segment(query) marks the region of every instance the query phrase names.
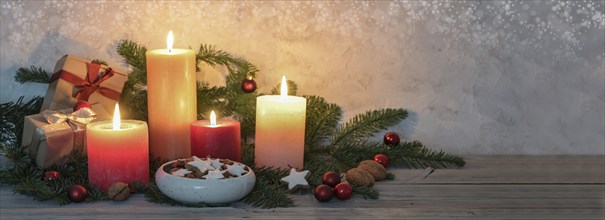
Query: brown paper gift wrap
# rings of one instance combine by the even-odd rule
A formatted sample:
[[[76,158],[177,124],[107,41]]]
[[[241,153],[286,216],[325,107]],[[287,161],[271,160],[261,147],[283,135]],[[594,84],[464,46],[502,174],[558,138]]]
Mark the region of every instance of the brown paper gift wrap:
[[[29,152],[31,158],[34,158],[38,166],[44,168],[48,167],[60,161],[67,156],[74,150],[86,151],[86,147],[85,132],[86,124],[70,121],[53,124],[49,123],[42,113],[25,117],[24,124],[23,140],[22,145],[26,147]],[[98,104],[93,106],[97,115],[93,120],[96,121],[109,119],[107,112]],[[66,114],[71,113],[71,109],[68,109],[59,111]]]
[[[118,100],[124,84],[127,79],[127,75],[116,71],[104,65],[93,63],[89,60],[68,54],[64,56],[57,62],[42,105],[41,112],[48,109],[55,110],[70,108],[79,100],[85,100],[91,103],[101,103],[105,109],[113,109],[115,104]]]

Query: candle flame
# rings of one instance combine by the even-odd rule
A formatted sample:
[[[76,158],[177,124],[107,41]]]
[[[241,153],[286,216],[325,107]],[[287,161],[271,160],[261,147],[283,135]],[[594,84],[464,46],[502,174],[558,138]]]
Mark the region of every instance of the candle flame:
[[[119,130],[121,125],[120,117],[119,106],[117,102],[114,109],[113,126],[113,130]]]
[[[167,48],[170,53],[173,47],[174,39],[173,32],[171,31],[169,31],[167,38]]]
[[[287,83],[285,75],[282,77],[281,88],[281,96],[283,97],[288,96],[288,90]]]
[[[214,111],[211,111],[210,118],[210,125],[214,125],[213,126],[217,124],[216,121],[216,115]]]

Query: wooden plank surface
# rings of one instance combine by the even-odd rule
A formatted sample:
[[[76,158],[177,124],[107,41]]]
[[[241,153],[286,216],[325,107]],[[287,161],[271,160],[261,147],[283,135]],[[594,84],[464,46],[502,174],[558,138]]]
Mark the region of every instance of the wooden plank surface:
[[[37,202],[28,197],[12,193],[12,186],[0,186],[0,219],[178,219],[239,219],[243,218],[258,219],[605,219],[605,160],[603,155],[597,156],[466,156],[467,166],[461,169],[441,169],[433,171],[418,169],[391,169],[397,176],[396,180],[378,182],[375,187],[380,193],[379,200],[365,200],[359,196],[347,201],[332,200],[326,203],[317,202],[310,194],[304,195],[294,194],[295,208],[260,209],[241,203],[234,203],[230,207],[198,208],[174,207],[149,203],[139,194],[124,202],[107,201],[61,206],[54,202]]]

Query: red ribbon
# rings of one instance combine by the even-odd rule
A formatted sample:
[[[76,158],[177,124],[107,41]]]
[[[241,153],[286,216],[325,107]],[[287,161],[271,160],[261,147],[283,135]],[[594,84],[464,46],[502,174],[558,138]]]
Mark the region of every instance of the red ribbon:
[[[120,93],[115,90],[99,85],[104,81],[112,77],[115,73],[111,68],[107,68],[105,72],[102,76],[99,76],[101,65],[96,63],[87,63],[88,70],[85,79],[82,79],[76,75],[70,72],[63,70],[58,71],[51,76],[51,82],[60,79],[62,79],[80,88],[77,92],[75,97],[79,100],[83,100],[88,101],[89,97],[97,90],[102,95],[113,100],[118,101]]]

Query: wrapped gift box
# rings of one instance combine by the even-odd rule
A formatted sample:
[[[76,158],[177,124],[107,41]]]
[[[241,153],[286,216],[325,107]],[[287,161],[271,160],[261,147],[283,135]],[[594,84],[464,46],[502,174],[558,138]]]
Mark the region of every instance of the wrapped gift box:
[[[56,123],[49,123],[49,119],[43,115],[51,111],[47,111],[34,115],[26,116],[24,120],[24,128],[22,140],[22,145],[28,150],[31,157],[35,159],[37,165],[43,168],[46,168],[60,161],[67,156],[74,150],[86,151],[85,128],[87,122],[97,121],[110,119],[108,112],[99,104],[93,104],[91,108],[96,115],[85,119],[85,123],[77,122],[73,120],[68,120],[64,122]],[[64,109],[57,112],[67,115],[71,113],[72,109]]]
[[[72,107],[79,100],[84,100],[93,103],[100,103],[106,109],[112,109],[118,100],[124,84],[127,79],[127,75],[116,71],[106,66],[72,55],[67,54],[58,61],[56,65],[42,105],[41,111],[48,110],[58,110]]]

